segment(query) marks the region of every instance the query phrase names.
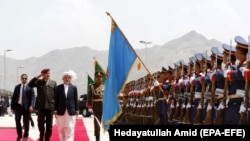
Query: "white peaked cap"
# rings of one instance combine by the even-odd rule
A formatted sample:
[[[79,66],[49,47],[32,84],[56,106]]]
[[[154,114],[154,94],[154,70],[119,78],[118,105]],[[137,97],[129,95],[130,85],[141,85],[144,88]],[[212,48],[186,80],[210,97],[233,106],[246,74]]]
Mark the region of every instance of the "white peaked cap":
[[[72,70],[68,70],[70,71],[67,71],[63,73],[63,77],[66,75],[68,75],[72,78],[70,79],[73,80],[77,79],[77,74]]]

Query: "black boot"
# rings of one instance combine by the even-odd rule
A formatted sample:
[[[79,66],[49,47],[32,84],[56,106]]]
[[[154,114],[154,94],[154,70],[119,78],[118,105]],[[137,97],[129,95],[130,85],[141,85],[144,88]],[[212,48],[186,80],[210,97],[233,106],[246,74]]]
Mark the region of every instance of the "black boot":
[[[96,136],[96,141],[100,141],[100,136],[98,136],[100,135]]]

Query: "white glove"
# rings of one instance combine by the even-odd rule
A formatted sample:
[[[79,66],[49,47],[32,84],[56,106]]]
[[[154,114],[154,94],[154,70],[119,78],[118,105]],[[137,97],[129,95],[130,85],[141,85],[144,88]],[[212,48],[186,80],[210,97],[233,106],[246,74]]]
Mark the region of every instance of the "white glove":
[[[247,111],[246,110],[246,109],[244,105],[245,104],[241,104],[240,108],[239,113]]]
[[[231,70],[225,69],[224,72],[223,76],[224,74],[224,78],[227,78],[227,73]]]
[[[244,76],[244,72],[246,69],[242,67],[238,69],[241,71],[243,78]]]
[[[220,104],[217,110],[224,109],[225,108],[222,102],[220,102]]]
[[[87,110],[91,113],[93,113],[93,109],[91,108],[90,108]]]
[[[159,86],[159,82],[156,80],[155,79],[154,86],[157,87]]]

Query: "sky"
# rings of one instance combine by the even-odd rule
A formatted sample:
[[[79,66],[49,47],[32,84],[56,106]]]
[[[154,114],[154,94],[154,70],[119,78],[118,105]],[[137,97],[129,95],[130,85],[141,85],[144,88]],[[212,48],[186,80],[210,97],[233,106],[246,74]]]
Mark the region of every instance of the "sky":
[[[109,12],[116,22],[134,49],[139,49],[144,48],[147,46],[138,41],[142,41],[153,42],[146,47],[151,47],[165,44],[169,41],[178,38],[187,33],[194,30],[198,33],[210,39],[215,39],[223,43],[229,43],[236,36],[241,36],[247,40],[250,33],[250,16],[249,12],[250,0],[0,0],[0,55],[4,55],[4,53],[8,48],[13,51],[6,52],[6,56],[11,58],[20,60],[32,57],[40,57],[53,50],[87,46],[95,50],[109,50],[109,44],[111,25],[111,18],[105,14]]]

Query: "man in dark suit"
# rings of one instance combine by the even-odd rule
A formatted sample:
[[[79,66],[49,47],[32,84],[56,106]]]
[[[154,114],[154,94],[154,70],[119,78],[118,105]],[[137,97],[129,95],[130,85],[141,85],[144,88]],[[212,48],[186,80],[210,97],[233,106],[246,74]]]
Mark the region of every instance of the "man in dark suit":
[[[62,79],[64,83],[57,86],[55,94],[55,111],[54,111],[56,119],[56,122],[58,126],[58,130],[60,141],[74,141],[74,130],[76,118],[77,117],[79,112],[78,111],[79,107],[78,102],[78,96],[77,87],[72,84],[71,81],[72,80],[76,79],[76,75],[71,69],[70,71],[65,72],[64,71]]]
[[[39,110],[38,111],[38,127],[40,132],[40,136],[39,140],[42,141],[50,141],[50,138],[52,134],[53,119],[54,109],[54,93],[57,85],[56,81],[50,79],[50,69],[46,68],[44,69],[43,69],[39,75],[30,80],[31,81],[27,84],[31,87],[36,87],[37,89],[37,96],[35,104],[35,109]],[[45,127],[45,123],[46,121],[46,125]],[[42,79],[39,78],[43,77],[42,78]]]
[[[17,140],[18,141],[20,141],[22,138],[23,136],[23,141],[27,141],[27,139],[29,135],[29,127],[30,115],[33,110],[33,109],[35,102],[35,98],[34,89],[30,87],[27,85],[27,81],[28,77],[27,74],[22,74],[21,77],[21,84],[19,84],[15,86],[13,96],[11,102],[11,110],[14,111],[15,115],[16,129],[18,135]],[[24,134],[22,137],[22,133],[21,118],[23,115],[24,129]]]

